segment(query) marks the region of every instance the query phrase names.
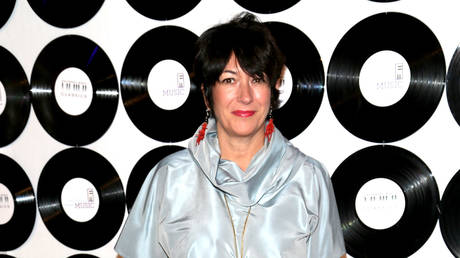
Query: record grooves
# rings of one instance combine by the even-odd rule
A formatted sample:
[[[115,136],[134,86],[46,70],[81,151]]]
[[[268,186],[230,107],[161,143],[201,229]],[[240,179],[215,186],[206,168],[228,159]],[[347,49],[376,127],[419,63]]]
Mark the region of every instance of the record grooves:
[[[180,0],[154,1],[132,0],[126,0],[136,11],[145,16],[152,19],[159,20],[169,20],[181,17],[195,8],[201,0],[190,0],[186,1]]]
[[[460,210],[458,205],[460,201],[460,171],[458,171],[452,178],[449,182],[443,194],[441,203],[440,208],[441,212],[439,220],[440,229],[445,243],[448,248],[452,254],[456,257],[460,257],[460,223],[459,219],[460,215]]]
[[[125,205],[125,197],[123,187],[119,177],[116,171],[110,163],[101,155],[91,150],[84,148],[69,148],[58,153],[49,160],[43,169],[38,182],[37,190],[38,208],[42,219],[49,232],[59,241],[68,247],[80,250],[91,250],[101,247],[110,241],[117,233],[124,219]],[[66,183],[75,178],[82,178],[87,180],[96,188],[99,199],[99,204],[97,212],[91,219],[85,222],[76,221],[67,214],[64,209],[61,198],[61,194]]]
[[[124,61],[121,73],[121,94],[124,106],[131,120],[138,129],[150,138],[164,142],[177,142],[190,138],[201,123],[205,117],[205,106],[200,88],[196,86],[191,77],[190,84],[190,92],[185,102],[180,107],[170,110],[163,109],[156,105],[149,96],[148,87],[148,82],[149,74],[153,67],[159,62],[165,60],[174,60],[181,64],[186,70],[189,77],[193,69],[195,40],[197,40],[197,36],[192,32],[180,27],[174,26],[160,26],[149,31],[142,35],[131,47]],[[154,85],[154,87],[159,87],[162,85]]]
[[[342,226],[347,253],[354,257],[408,257],[418,250],[428,239],[433,231],[438,219],[439,192],[436,182],[429,169],[424,162],[412,153],[402,148],[389,145],[376,145],[357,151],[342,162],[333,174],[331,178],[335,194]],[[384,178],[393,181],[401,188],[405,198],[405,208],[401,218],[393,226],[382,229],[376,229],[366,226],[357,215],[355,200],[360,189],[366,182],[378,178]]]
[[[447,74],[446,87],[446,93],[449,107],[452,114],[458,125],[460,125],[460,47],[457,48],[450,62],[449,67]]]
[[[16,1],[17,0],[4,0],[0,1],[0,27],[1,29],[6,22],[7,22],[11,15],[15,5]]]
[[[92,1],[68,0],[64,1],[60,0],[27,0],[30,6],[39,17],[49,24],[61,28],[71,28],[79,26],[89,21],[99,10],[105,0],[90,0]]]
[[[361,21],[348,31],[340,41],[333,53],[328,70],[327,79],[327,90],[329,101],[335,116],[348,131],[359,138],[373,142],[386,143],[400,140],[412,134],[425,124],[434,112],[441,98],[445,81],[445,62],[442,48],[436,37],[428,27],[420,21],[406,14],[390,12],[373,15]],[[390,50],[400,54],[407,62],[410,68],[410,81],[408,90],[401,100],[391,105],[382,107],[371,104],[363,96],[360,90],[359,80],[360,70],[366,60],[373,54],[385,50]]]
[[[0,174],[0,183],[7,187],[9,191],[12,195],[14,200],[14,209],[12,217],[4,224],[0,224],[0,234],[3,238],[0,242],[0,251],[6,251],[13,250],[21,246],[29,237],[34,227],[36,216],[36,203],[33,189],[30,181],[24,170],[13,160],[6,155],[0,154],[0,166],[2,171]]]
[[[28,120],[31,106],[30,87],[27,77],[21,65],[14,56],[14,55],[4,48],[0,46],[0,93],[0,115],[0,147],[5,146],[16,140],[18,136],[22,133]],[[3,95],[2,84],[5,91],[6,96]]]
[[[300,30],[288,24],[279,22],[266,22],[281,51],[285,55],[286,61],[286,66],[290,71],[292,78],[292,93],[288,100],[281,108],[273,110],[273,115],[276,126],[286,138],[291,139],[303,132],[309,125],[317,114],[322,100],[324,88],[324,71],[321,58],[313,42]]]
[[[285,1],[277,0],[233,0],[242,7],[250,11],[258,13],[267,14],[277,13],[286,10],[290,8],[299,2],[301,0],[283,0]]]
[[[109,128],[114,118],[118,102],[118,82],[114,68],[108,56],[98,45],[89,39],[76,35],[66,35],[58,38],[49,43],[41,52],[35,62],[31,75],[32,101],[33,107],[39,121],[46,131],[54,138],[62,143],[73,146],[82,146],[93,142],[100,138]],[[87,109],[82,113],[78,115],[69,114],[60,107],[57,101],[56,93],[58,89],[56,83],[58,77],[65,69],[76,68],[81,70],[90,80],[92,92],[87,92],[91,102]]]

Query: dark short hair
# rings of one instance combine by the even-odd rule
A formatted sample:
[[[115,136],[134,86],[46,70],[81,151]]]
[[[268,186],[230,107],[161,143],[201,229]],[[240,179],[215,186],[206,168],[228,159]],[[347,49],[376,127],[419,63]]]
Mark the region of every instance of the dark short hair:
[[[282,69],[284,65],[284,57],[277,45],[275,40],[267,26],[263,23],[259,21],[257,17],[251,13],[243,12],[236,16],[229,22],[217,25],[205,31],[198,39],[196,45],[196,53],[194,65],[194,70],[195,84],[204,86],[205,96],[212,110],[213,107],[212,89],[219,78],[229,60],[233,52],[243,70],[250,75],[255,77],[264,78],[264,74],[267,76],[269,85],[271,89],[271,104],[273,108],[278,107],[279,101],[279,92],[276,88],[276,82],[280,77]]]

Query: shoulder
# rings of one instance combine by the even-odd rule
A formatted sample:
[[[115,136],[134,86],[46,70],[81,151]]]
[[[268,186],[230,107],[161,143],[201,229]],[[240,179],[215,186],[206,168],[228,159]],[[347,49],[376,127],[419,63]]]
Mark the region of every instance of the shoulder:
[[[303,169],[308,170],[313,173],[324,173],[325,169],[322,163],[313,157],[306,154],[300,150],[291,142],[286,138],[278,131],[279,135],[279,144],[285,146],[285,151],[282,158],[283,162],[291,164],[292,168]]]
[[[158,169],[171,168],[183,166],[188,166],[192,163],[194,163],[192,158],[188,149],[183,149],[168,155],[159,161],[156,166],[157,168]]]
[[[175,191],[180,188],[179,186],[185,182],[198,182],[200,177],[199,172],[196,168],[196,166],[190,154],[188,149],[183,149],[168,155],[159,161],[150,171],[144,181],[140,192],[151,193],[155,193],[161,200],[165,194],[171,191]],[[185,194],[186,190],[181,188]]]
[[[294,175],[294,180],[302,183],[306,187],[313,190],[313,189],[319,192],[321,187],[326,189],[331,187],[330,176],[324,165],[318,160],[302,152],[291,144],[288,144],[287,155],[293,160],[293,164],[295,164],[293,168],[295,176]]]
[[[188,149],[183,149],[168,155],[162,159],[153,166],[150,171],[145,181],[152,183],[159,184],[164,184],[166,180],[169,180],[169,178],[173,177],[177,178],[183,176],[190,175],[193,170],[194,162],[192,158]]]
[[[182,173],[190,170],[195,164],[194,160],[191,155],[188,148],[173,153],[168,155],[159,161],[153,169],[155,172],[168,173]]]
[[[311,156],[307,155],[291,144],[288,144],[286,153],[287,159],[291,159],[298,168],[299,169],[309,173],[316,174],[323,176],[325,175],[328,176],[328,174],[324,166],[320,161],[316,159]]]

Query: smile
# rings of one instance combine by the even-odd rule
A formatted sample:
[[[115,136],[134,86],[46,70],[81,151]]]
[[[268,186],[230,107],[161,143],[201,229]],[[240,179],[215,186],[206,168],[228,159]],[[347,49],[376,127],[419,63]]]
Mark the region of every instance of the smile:
[[[231,113],[233,114],[240,117],[249,117],[253,115],[254,115],[255,111],[246,111],[240,110],[236,110]]]

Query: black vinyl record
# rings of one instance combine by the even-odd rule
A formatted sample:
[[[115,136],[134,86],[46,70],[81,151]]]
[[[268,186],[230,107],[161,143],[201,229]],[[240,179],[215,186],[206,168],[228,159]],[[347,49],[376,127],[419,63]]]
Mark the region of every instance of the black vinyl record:
[[[69,148],[58,153],[49,160],[43,169],[38,182],[37,190],[38,208],[42,219],[49,232],[59,241],[68,247],[80,250],[90,250],[98,248],[106,244],[115,236],[123,222],[125,210],[125,199],[124,190],[118,174],[112,165],[102,156],[96,152],[85,148]],[[61,196],[65,185],[71,180],[76,178],[88,180],[96,189],[99,202],[97,213],[87,221],[78,221],[73,219],[66,213]]]
[[[192,79],[190,79],[190,91],[186,100],[180,107],[170,110],[161,108],[154,103],[148,91],[148,81],[149,75],[153,67],[161,61],[168,60],[172,60],[181,64],[187,71],[189,76],[193,69],[194,53],[194,46],[197,36],[192,32],[180,27],[174,26],[160,26],[149,31],[144,34],[133,44],[126,57],[122,68],[121,77],[121,94],[124,106],[131,120],[140,131],[151,138],[164,142],[177,142],[191,137],[198,127],[204,120],[206,110],[200,88],[193,83]],[[160,88],[163,85],[153,85]]]
[[[333,53],[328,70],[327,79],[327,91],[331,107],[337,119],[350,133],[364,140],[381,143],[397,141],[410,135],[424,125],[434,112],[441,98],[445,81],[445,61],[441,46],[433,32],[419,20],[406,14],[390,12],[373,15],[361,21],[348,31],[340,41]],[[359,84],[360,70],[367,59],[373,54],[385,50],[389,50],[398,53],[406,60],[410,68],[410,77],[409,88],[403,97],[397,102],[388,106],[377,106],[369,102],[363,97]]]
[[[250,11],[258,13],[266,14],[270,14],[280,12],[292,7],[293,6],[299,2],[301,0],[283,0],[285,1],[279,0],[233,0],[242,7]]]
[[[7,22],[11,15],[15,5],[16,1],[17,0],[4,0],[0,1],[0,28]]]
[[[28,0],[29,5],[40,18],[51,25],[62,28],[71,28],[79,26],[89,21],[99,10],[103,4],[104,0],[55,0]]]
[[[458,125],[460,125],[460,47],[457,48],[450,62],[449,67],[447,74],[446,87],[446,93],[449,107],[452,114]]]
[[[93,255],[87,254],[76,254],[68,257],[69,258],[98,258],[98,257]]]
[[[435,227],[438,217],[439,194],[437,184],[430,170],[423,161],[412,153],[402,148],[389,145],[376,145],[357,151],[340,164],[331,177],[339,212],[347,253],[354,257],[408,257],[418,250],[428,239]],[[358,216],[355,205],[357,195],[362,186],[369,181],[378,178],[383,178],[391,180],[399,186],[404,194],[405,206],[402,216],[395,224],[390,227],[382,229],[377,229],[367,226]]]
[[[130,212],[132,207],[141,188],[145,179],[154,166],[162,159],[168,155],[178,151],[184,149],[183,147],[175,145],[166,145],[154,149],[145,154],[136,164],[130,174],[127,185],[126,196],[126,201],[128,212]]]
[[[189,12],[199,4],[200,0],[191,0],[185,1],[179,0],[157,1],[130,0],[129,0],[127,1],[131,7],[141,14],[149,18],[157,20],[169,20],[177,18],[182,16]]]
[[[440,213],[439,223],[442,236],[446,245],[452,254],[456,257],[460,257],[460,211],[459,207],[460,197],[460,171],[458,171],[452,178],[449,182],[443,194],[441,203],[440,207],[441,215]]]
[[[286,138],[291,139],[303,132],[309,125],[317,114],[322,100],[324,89],[324,71],[321,58],[315,46],[309,38],[300,30],[288,24],[277,22],[265,22],[276,41],[280,49],[286,57],[286,66],[290,71],[292,78],[292,92],[288,100],[281,108],[273,110],[273,115],[276,126]]]
[[[82,146],[93,142],[101,137],[111,125],[117,109],[118,99],[118,82],[113,65],[105,52],[95,43],[89,39],[76,35],[65,35],[50,42],[41,52],[35,62],[31,77],[32,104],[38,119],[47,132],[54,138],[62,143],[73,146]],[[65,94],[73,98],[80,98],[91,101],[85,111],[75,115],[64,110],[58,102],[58,98],[63,97],[57,92],[65,83],[67,88],[61,90],[61,94]],[[75,80],[63,80],[57,85],[58,76],[70,69],[76,69],[84,73],[90,81],[86,83]]]
[[[14,55],[4,48],[0,46],[0,118],[0,147],[8,145],[16,139],[22,133],[29,118],[31,104],[30,87],[27,77],[21,65],[14,56]]]
[[[9,200],[7,196],[0,196],[1,198],[0,205],[2,205],[1,209],[5,209],[8,207],[2,207],[8,205],[12,201],[14,202],[14,209],[11,218],[5,223],[0,225],[0,233],[1,237],[0,246],[0,251],[7,251],[15,249],[21,246],[29,237],[34,227],[36,216],[36,204],[34,192],[30,181],[24,170],[13,160],[6,155],[0,154],[0,183],[8,189],[12,196],[13,200]]]

